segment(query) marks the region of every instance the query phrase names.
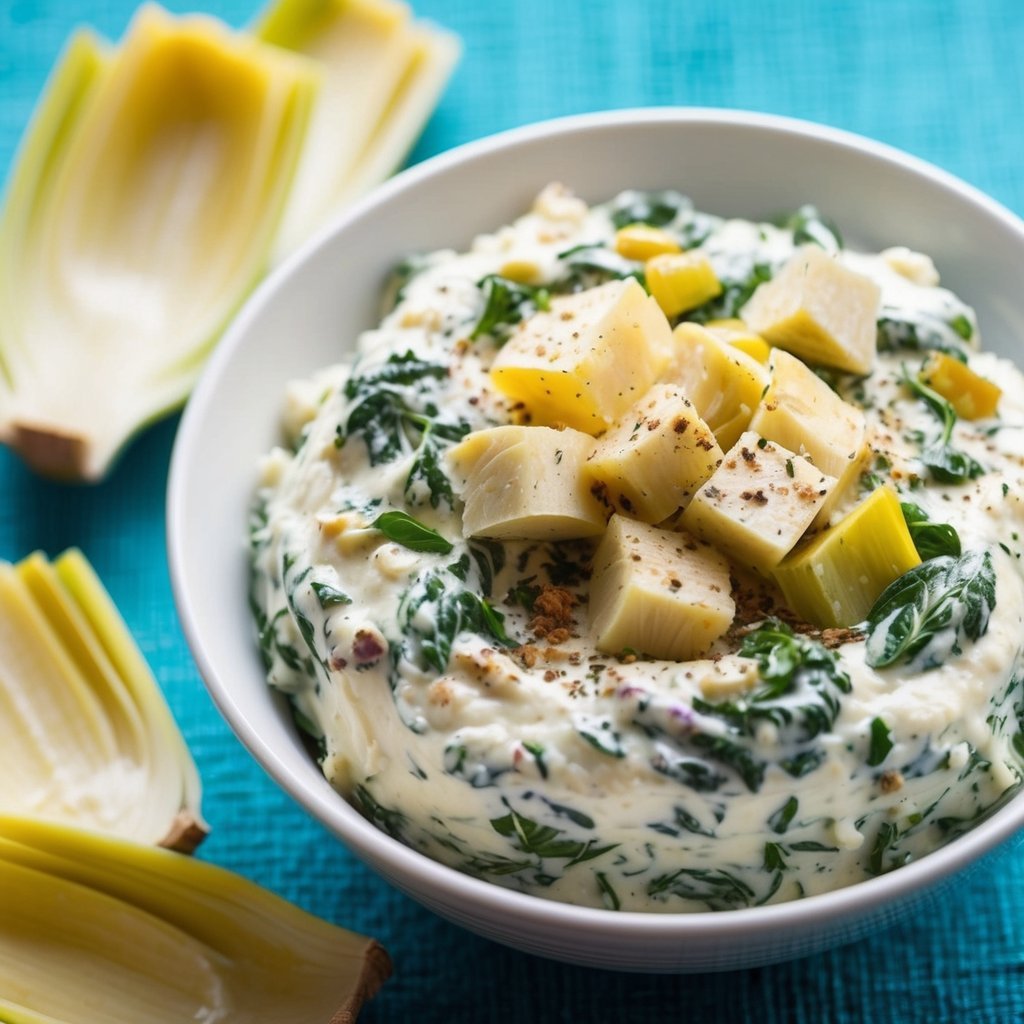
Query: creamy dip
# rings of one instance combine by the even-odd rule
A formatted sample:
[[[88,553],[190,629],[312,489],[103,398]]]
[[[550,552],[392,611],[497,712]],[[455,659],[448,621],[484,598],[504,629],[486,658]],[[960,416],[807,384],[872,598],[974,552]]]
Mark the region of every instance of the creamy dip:
[[[780,226],[708,217],[677,195],[628,193],[592,209],[564,189],[549,186],[516,224],[477,238],[467,253],[443,251],[410,260],[398,273],[381,326],[361,335],[354,358],[289,388],[285,412],[286,443],[266,456],[252,524],[252,600],[270,685],[288,696],[329,781],[381,828],[426,855],[492,882],[548,898],[609,909],[677,912],[754,906],[824,892],[888,871],[935,849],[978,821],[1020,784],[1024,584],[1020,564],[1024,509],[1024,385],[1015,367],[979,349],[974,313],[943,287],[929,258],[899,248],[876,255],[847,252],[830,226],[806,208]],[[595,541],[493,541],[463,537],[460,496],[444,454],[468,432],[512,421],[521,413],[496,392],[487,371],[506,334],[557,292],[574,291],[643,269],[614,251],[616,227],[647,219],[708,256],[725,290],[685,318],[701,321],[737,315],[759,282],[769,280],[801,243],[817,242],[881,287],[878,358],[870,376],[827,375],[842,396],[865,409],[871,453],[859,483],[830,514],[833,522],[871,489],[888,482],[932,522],[953,527],[964,553],[921,602],[917,623],[945,599],[948,613],[911,654],[882,669],[870,667],[890,628],[819,631],[796,624],[770,582],[735,573],[736,622],[700,661],[682,663],[597,653],[588,630],[588,574]],[[938,414],[902,381],[932,347],[953,353],[1003,389],[996,418],[955,422],[946,447],[959,456],[960,479],[941,482],[927,464]],[[385,532],[370,525],[389,510],[410,515]],[[798,666],[788,677],[778,664],[788,654]]]

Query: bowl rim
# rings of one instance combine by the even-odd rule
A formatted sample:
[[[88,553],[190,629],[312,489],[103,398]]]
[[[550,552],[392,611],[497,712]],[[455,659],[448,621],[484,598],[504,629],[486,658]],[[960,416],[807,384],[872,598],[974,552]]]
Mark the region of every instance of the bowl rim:
[[[598,111],[555,118],[502,131],[446,150],[397,174],[348,207],[271,272],[256,288],[218,342],[184,411],[174,443],[168,477],[166,546],[172,590],[183,632],[207,691],[225,720],[255,760],[290,797],[343,841],[347,848],[401,888],[403,876],[416,876],[416,890],[429,889],[432,904],[446,905],[452,899],[473,904],[475,914],[502,915],[540,927],[584,927],[618,937],[714,941],[742,932],[749,937],[788,930],[795,936],[820,927],[822,922],[865,917],[957,873],[1024,828],[1024,797],[1017,789],[998,810],[947,845],[897,870],[799,900],[727,911],[623,911],[577,906],[518,891],[459,872],[401,843],[365,820],[355,808],[329,787],[313,791],[306,780],[295,775],[253,727],[206,651],[201,624],[193,614],[188,597],[184,501],[191,452],[202,443],[199,420],[223,370],[281,286],[335,236],[395,196],[477,158],[555,136],[645,125],[717,124],[765,130],[852,151],[925,178],[987,212],[1024,245],[1024,221],[998,201],[958,177],[917,156],[853,132],[798,118],[730,108],[661,106]]]

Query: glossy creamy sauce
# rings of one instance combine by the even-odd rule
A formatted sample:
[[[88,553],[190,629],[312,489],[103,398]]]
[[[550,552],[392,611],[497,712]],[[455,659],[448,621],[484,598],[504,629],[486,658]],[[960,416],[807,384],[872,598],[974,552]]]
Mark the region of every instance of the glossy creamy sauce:
[[[842,251],[840,259],[882,286],[881,332],[889,341],[869,379],[835,381],[846,398],[865,407],[874,457],[862,487],[833,513],[833,520],[878,481],[890,481],[934,520],[955,527],[965,551],[989,552],[996,575],[995,603],[982,636],[964,640],[950,623],[917,658],[887,669],[868,667],[862,634],[839,635],[822,655],[850,685],[800,681],[776,700],[776,714],[752,718],[746,728],[712,706],[749,697],[759,684],[757,660],[737,654],[744,627],[763,619],[772,588],[747,581],[735,628],[700,662],[678,663],[598,654],[587,631],[587,573],[593,542],[488,542],[463,538],[458,493],[446,488],[444,452],[463,432],[508,422],[513,414],[487,377],[498,343],[486,332],[471,338],[487,306],[486,276],[532,265],[536,281],[579,288],[630,270],[612,250],[614,204],[592,207],[551,187],[518,223],[477,239],[468,253],[440,252],[418,260],[380,326],[360,337],[354,364],[340,364],[290,388],[284,422],[292,444],[267,455],[253,521],[253,598],[270,685],[288,695],[330,781],[380,827],[429,856],[495,883],[558,900],[612,909],[678,912],[749,906],[833,890],[916,859],[958,835],[1014,790],[1020,780],[1022,593],[1019,534],[1024,528],[1024,387],[1016,368],[978,349],[973,312],[940,286],[928,258],[896,249],[878,256]],[[901,364],[917,365],[932,344],[964,351],[972,368],[1003,387],[998,419],[956,422],[952,442],[985,470],[960,484],[937,484],[922,466],[920,435],[935,431],[935,415],[900,383]],[[744,301],[743,284],[770,276],[794,250],[794,230],[707,217],[682,207],[670,225],[707,251],[730,301]],[[410,550],[369,525],[389,509],[402,509],[452,543],[446,554]],[[575,606],[537,609],[537,594],[549,583],[577,596]],[[816,735],[800,724],[823,706],[835,720]],[[513,646],[501,644],[489,626],[496,611]]]

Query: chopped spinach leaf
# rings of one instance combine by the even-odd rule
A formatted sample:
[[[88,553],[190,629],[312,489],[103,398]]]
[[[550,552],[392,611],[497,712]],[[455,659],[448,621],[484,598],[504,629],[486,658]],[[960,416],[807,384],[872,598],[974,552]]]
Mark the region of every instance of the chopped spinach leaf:
[[[601,243],[590,243],[575,246],[558,254],[559,260],[563,262],[568,272],[557,284],[558,290],[576,290],[585,286],[591,287],[604,282],[632,277],[637,279],[642,285],[645,281],[644,264],[624,257]]]
[[[538,311],[544,311],[550,308],[550,295],[548,289],[518,282],[491,273],[477,283],[485,295],[485,306],[481,316],[470,335],[472,341],[485,334],[500,341],[506,337],[509,328]]]
[[[341,590],[323,582],[313,581],[310,586],[318,600],[320,607],[325,610],[331,607],[353,603],[352,599]]]
[[[658,191],[627,190],[619,194],[610,205],[610,214],[613,225],[619,229],[631,224],[640,223],[656,227],[663,227],[673,222],[679,214],[692,210],[692,201],[675,190],[667,189]]]
[[[764,847],[763,862],[763,869],[767,871],[785,870],[788,866],[785,856],[785,850],[780,844],[772,842],[766,842]]]
[[[728,909],[751,906],[757,896],[754,890],[739,878],[723,869],[715,868],[681,868],[674,872],[652,879],[647,886],[647,895],[652,896],[669,894],[705,903],[711,910]]]
[[[409,351],[401,355],[393,355],[382,365],[349,378],[344,393],[351,403],[345,422],[338,426],[335,444],[341,448],[351,436],[360,436],[366,445],[371,466],[387,463],[409,454],[414,456],[405,485],[406,497],[418,504],[420,483],[427,488],[430,504],[436,508],[443,501],[452,506],[454,498],[450,482],[441,467],[441,455],[448,445],[461,439],[471,429],[467,422],[446,418],[431,399],[448,376],[447,366],[423,361]]]
[[[914,659],[922,670],[940,666],[949,655],[961,653],[964,640],[975,641],[986,633],[991,613],[996,603],[996,582],[990,552],[969,551],[958,558],[943,556],[932,558],[904,574],[886,588],[868,614],[866,654],[868,664],[878,669]]]
[[[974,327],[966,306],[962,307],[963,311],[953,315],[947,320],[925,311],[907,311],[899,308],[883,306],[877,324],[877,343],[879,351],[894,351],[902,349],[912,351],[940,351],[962,362],[967,361],[963,343],[970,343],[974,336]]]
[[[371,525],[396,543],[416,552],[448,554],[453,550],[453,545],[439,533],[401,510],[393,510],[380,514]]]
[[[792,232],[794,244],[799,246],[812,242],[833,255],[843,248],[842,235],[835,223],[821,214],[815,206],[807,204],[801,207],[793,213],[778,219],[776,225]]]
[[[904,365],[902,379],[907,388],[929,408],[941,423],[941,433],[924,441],[920,455],[922,462],[936,481],[949,484],[964,482],[982,475],[986,469],[969,455],[954,448],[951,443],[952,433],[958,417],[954,408],[948,400],[919,380],[911,376]]]
[[[542,859],[565,859],[568,867],[599,857],[616,848],[618,844],[599,846],[593,838],[585,841],[564,838],[564,830],[541,824],[515,811],[507,801],[503,801],[508,811],[506,815],[490,820],[490,825],[499,835],[512,840],[515,849]]]
[[[595,872],[595,878],[602,896],[602,901],[607,909],[617,911],[621,909],[621,902],[615,890],[612,886],[603,872]]]
[[[946,556],[959,557],[961,553],[961,543],[956,530],[949,524],[931,522],[927,514],[916,504],[909,502],[901,502],[901,508],[913,542],[923,562],[935,557]]]
[[[749,300],[759,285],[772,279],[773,269],[768,263],[752,263],[748,276],[740,278],[721,278],[722,294],[684,314],[684,319],[702,324],[712,320],[734,318]]]
[[[876,717],[871,720],[870,731],[870,743],[867,764],[873,767],[879,766],[887,757],[893,746],[890,730],[884,721],[880,717]]]
[[[795,796],[790,796],[786,802],[770,815],[767,822],[772,831],[778,834],[784,834],[792,822],[798,810],[799,805],[798,800]]]
[[[405,637],[400,652],[422,668],[432,667],[441,673],[446,670],[453,643],[460,634],[468,632],[490,637],[503,646],[513,645],[504,628],[504,617],[483,598],[463,587],[457,577],[445,569],[429,571],[416,580],[403,596],[399,608],[399,622]]]

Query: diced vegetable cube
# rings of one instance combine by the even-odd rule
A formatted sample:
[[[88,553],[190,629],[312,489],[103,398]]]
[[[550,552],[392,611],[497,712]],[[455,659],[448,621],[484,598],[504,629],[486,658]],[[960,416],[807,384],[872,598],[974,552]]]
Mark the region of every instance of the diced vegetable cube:
[[[839,522],[796,549],[779,564],[772,573],[791,608],[805,620],[820,627],[844,627],[862,622],[885,587],[921,562],[908,528],[896,493],[889,487],[881,487],[870,494]]]
[[[869,372],[874,362],[876,350],[876,322],[881,290],[874,281],[847,268],[815,244],[799,249],[772,280],[761,285],[740,312],[749,327],[772,344],[787,349],[806,361],[860,374]]]
[[[919,379],[950,402],[959,416],[967,420],[984,419],[995,415],[1002,391],[997,385],[975,373],[970,367],[946,353],[935,351],[929,357],[919,373]]]
[[[611,281],[594,289],[554,299],[549,311],[541,312],[520,323],[492,363],[491,376],[496,388],[523,407],[525,420],[536,425],[562,424],[593,434],[602,432],[644,394],[666,366],[672,350],[671,328],[660,308],[635,279]]]
[[[727,561],[714,550],[681,533],[662,530],[614,514],[595,555],[590,594],[590,618],[599,651],[615,654],[630,650],[658,658],[688,660],[706,653],[731,624],[735,612]]]
[[[726,455],[721,465],[692,500],[679,521],[684,528],[711,543],[737,563],[766,573],[773,569],[801,538],[836,482],[834,478],[820,471],[805,458],[749,430]]]
[[[646,261],[645,273],[648,289],[666,315],[670,318],[697,307],[722,293],[722,285],[705,253],[695,250],[689,252],[654,256]]]
[[[665,377],[678,384],[711,429],[722,448],[728,450],[747,428],[768,382],[768,374],[760,364],[717,338],[713,332],[693,323],[682,323],[672,333],[675,344],[675,359]]]
[[[587,470],[595,481],[595,491],[617,510],[651,523],[659,522],[687,504],[701,484],[709,477],[721,461],[723,453],[712,432],[680,390],[670,385],[655,385],[642,400],[633,406],[611,430],[598,441],[595,453],[587,464]]]
[[[590,478],[583,473],[584,464],[596,444],[591,436],[571,429],[557,430],[546,427],[502,426],[472,433],[448,454],[455,475],[462,478],[463,526],[466,536],[550,540],[595,536],[604,530],[607,513],[601,503],[590,491]]]

